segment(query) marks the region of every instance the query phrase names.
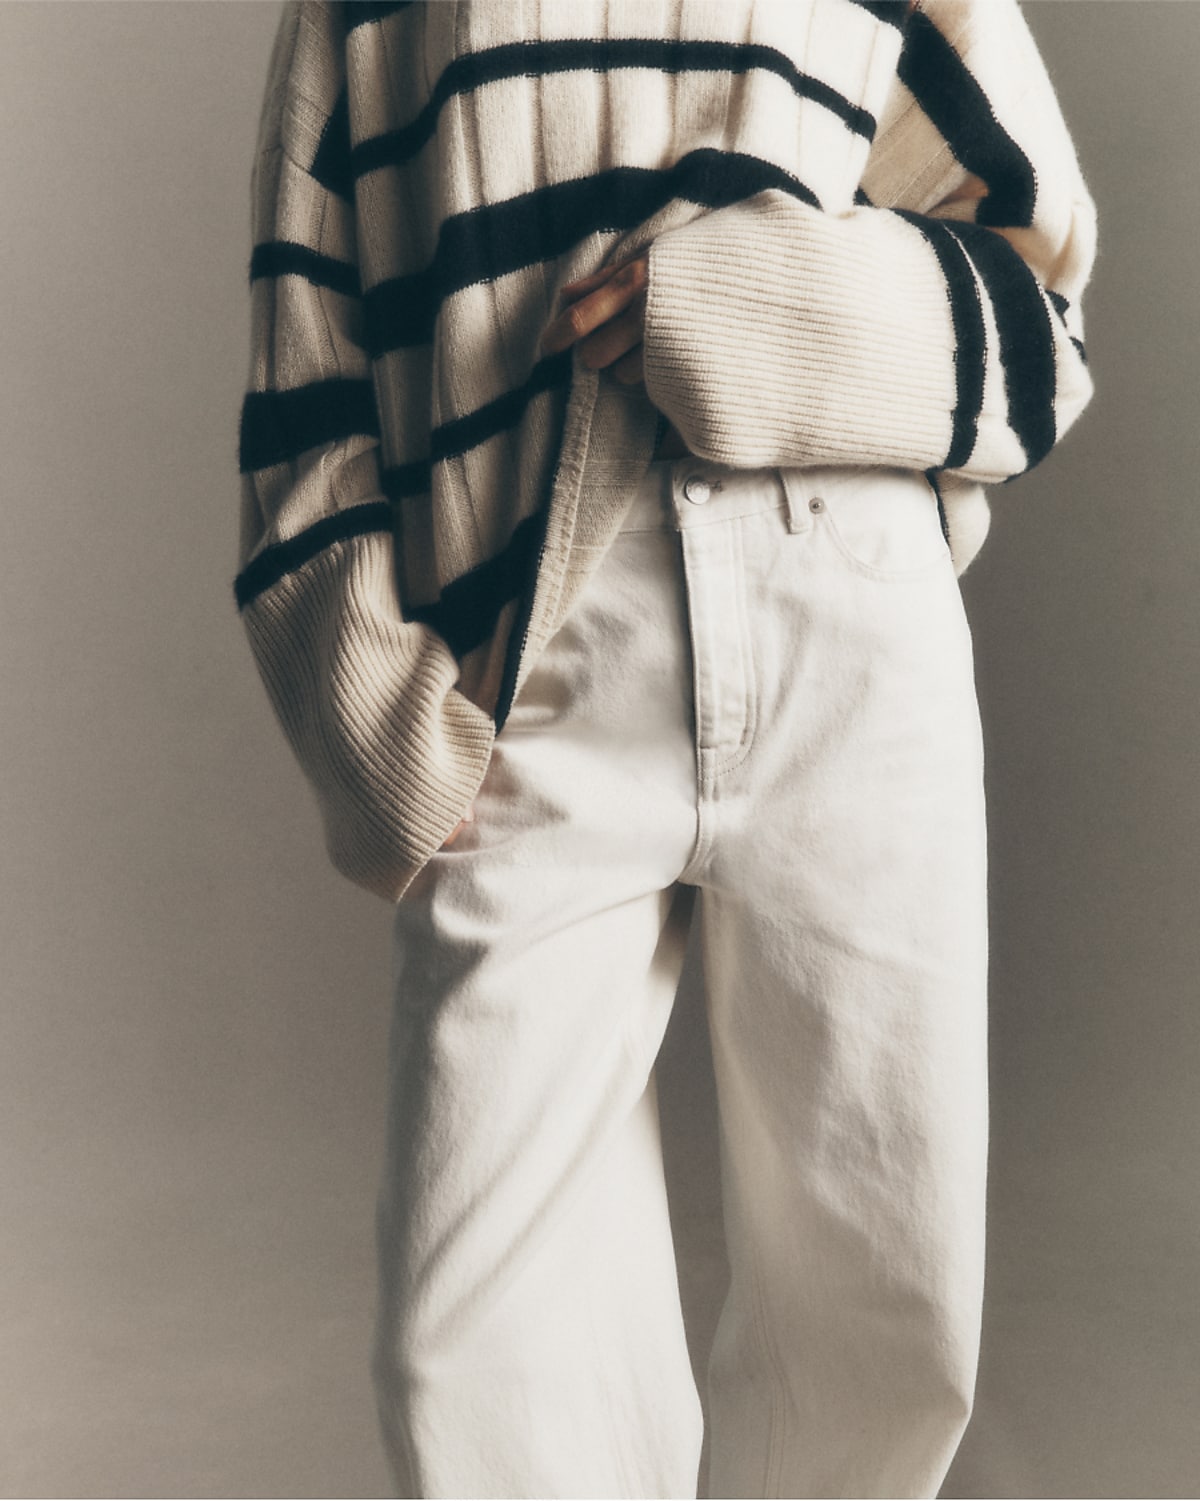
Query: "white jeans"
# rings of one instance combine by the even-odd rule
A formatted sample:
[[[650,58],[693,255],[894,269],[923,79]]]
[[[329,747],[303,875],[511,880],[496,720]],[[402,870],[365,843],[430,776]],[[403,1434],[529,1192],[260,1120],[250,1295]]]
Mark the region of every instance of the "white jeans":
[[[983,753],[970,632],[932,489],[922,476],[889,470],[734,470],[689,458],[655,462],[631,495],[627,520],[518,694],[467,827],[420,874],[396,909],[388,1151],[379,1204],[379,1306],[374,1372],[385,1440],[400,1495],[439,1497],[695,1497],[703,1421],[682,1324],[652,1072],[676,994],[691,907],[699,940],[718,1096],[723,1204],[731,1283],[708,1368],[713,1497],[935,1497],[971,1413],[982,1311],[987,1140],[987,900]]]

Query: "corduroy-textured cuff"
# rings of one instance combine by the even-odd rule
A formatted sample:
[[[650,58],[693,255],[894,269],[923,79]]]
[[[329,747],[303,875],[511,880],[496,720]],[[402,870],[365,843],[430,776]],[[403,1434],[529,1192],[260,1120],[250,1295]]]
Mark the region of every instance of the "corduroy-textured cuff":
[[[335,544],[257,597],[244,611],[243,620],[261,676],[292,749],[317,797],[332,865],[354,883],[395,903],[459,822],[486,775],[495,735],[494,720],[455,687],[459,665],[445,642],[427,625],[402,622],[393,614],[389,548],[384,537],[370,535]]]
[[[772,188],[660,235],[651,246],[643,357],[647,392],[656,406],[670,417],[694,453],[738,467],[819,463],[880,464],[922,469],[939,465],[948,451],[955,400],[954,335],[943,277],[921,234],[885,210],[858,209],[842,216],[831,216]]]

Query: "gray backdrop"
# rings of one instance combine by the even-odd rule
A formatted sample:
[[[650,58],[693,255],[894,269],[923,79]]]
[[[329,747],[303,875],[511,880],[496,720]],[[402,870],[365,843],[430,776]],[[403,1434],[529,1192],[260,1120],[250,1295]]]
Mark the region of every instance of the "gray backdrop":
[[[248,172],[277,3],[0,5],[0,285],[3,289],[0,718],[0,1269],[0,1488],[6,1496],[375,1496],[388,1494],[366,1367],[373,1289],[372,1209],[382,1130],[390,910],[326,865],[317,814],[261,691],[235,611],[236,423],[248,361]],[[1102,251],[1085,312],[1098,396],[1063,448],[1030,477],[993,494],[995,521],[984,551],[964,580],[987,740],[992,884],[992,1147],[989,1291],[977,1411],[943,1493],[957,1497],[1196,1496],[1200,1465],[1197,914],[1198,553],[1196,398],[1200,7],[1186,3],[1033,0],[1028,6],[1101,209]],[[709,1079],[694,984],[682,990],[661,1073],[680,1257],[699,1364],[722,1288]]]

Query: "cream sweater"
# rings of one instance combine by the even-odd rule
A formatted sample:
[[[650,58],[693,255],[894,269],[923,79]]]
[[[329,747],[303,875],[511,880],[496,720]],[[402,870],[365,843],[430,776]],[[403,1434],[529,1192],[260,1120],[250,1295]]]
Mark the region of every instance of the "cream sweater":
[[[239,431],[243,505],[236,599],[271,702],[321,808],[330,858],[343,875],[396,902],[475,798],[516,691],[580,591],[668,417],[695,454],[737,467],[826,464],[899,466],[928,472],[941,492],[947,540],[959,575],[980,549],[991,513],[982,486],[1011,479],[1044,458],[1091,397],[1079,303],[1095,253],[1095,213],[1049,79],[1015,0],[694,0],[446,0],[401,4],[287,0],[270,63],[252,179],[252,360]],[[574,350],[543,357],[538,346],[564,283],[649,249],[643,390],[582,366]]]

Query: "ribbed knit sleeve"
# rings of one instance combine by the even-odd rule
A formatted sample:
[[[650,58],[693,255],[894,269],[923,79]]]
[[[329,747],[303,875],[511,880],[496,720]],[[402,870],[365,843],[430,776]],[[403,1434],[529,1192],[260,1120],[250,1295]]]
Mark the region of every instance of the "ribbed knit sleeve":
[[[895,84],[878,126],[855,205],[835,213],[779,186],[707,213],[658,237],[650,249],[644,352],[646,391],[698,455],[741,467],[775,464],[876,464],[946,472],[960,482],[1006,481],[1039,462],[1074,422],[1093,394],[1084,351],[1080,301],[1095,255],[1095,214],[1052,85],[1016,0],[923,0],[908,19]]]
[[[399,599],[391,506],[382,492],[378,412],[370,359],[364,348],[340,6],[288,3],[282,16],[269,69],[253,175],[252,337],[251,374],[240,423],[241,535],[236,595],[256,663],[292,750],[317,796],[331,859],[344,876],[394,902],[455,826],[486,772],[495,730],[492,718],[455,688],[460,666],[446,641],[429,625],[406,620]]]

